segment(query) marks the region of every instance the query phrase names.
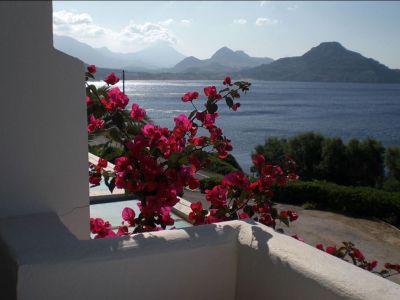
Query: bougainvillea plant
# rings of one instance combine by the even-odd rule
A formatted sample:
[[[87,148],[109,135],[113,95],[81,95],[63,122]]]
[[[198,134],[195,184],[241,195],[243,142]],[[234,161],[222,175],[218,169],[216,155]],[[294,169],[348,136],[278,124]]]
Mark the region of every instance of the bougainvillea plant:
[[[219,117],[218,110],[220,104],[225,103],[232,111],[236,111],[240,106],[238,99],[249,90],[251,84],[244,81],[233,82],[229,76],[225,78],[221,90],[212,85],[204,88],[205,106],[195,105],[201,99],[200,92],[192,91],[184,94],[181,99],[184,103],[192,105],[193,110],[188,116],[181,114],[173,119],[173,129],[161,127],[150,122],[144,109],[134,103],[127,109],[129,99],[116,85],[120,79],[113,73],[104,78],[105,85],[97,87],[87,80],[95,78],[96,66],[90,65],[86,74],[86,97],[89,139],[101,137],[106,141],[99,144],[106,152],[109,147],[117,148],[122,155],[116,157],[114,171],[106,170],[108,162],[100,157],[97,165],[89,164],[89,181],[92,187],[98,185],[103,180],[111,192],[117,187],[138,199],[139,215],[130,207],[124,208],[121,214],[123,220],[116,230],[110,223],[100,218],[90,218],[90,228],[95,238],[104,238],[165,229],[175,223],[170,214],[172,206],[179,202],[178,196],[182,196],[185,188],[196,189],[199,185],[199,181],[194,175],[210,163],[209,154],[216,153],[220,159],[225,158],[232,149],[231,142],[216,124]],[[299,217],[294,211],[278,211],[272,203],[273,187],[298,178],[293,171],[294,162],[289,159],[283,166],[269,164],[262,155],[253,155],[253,163],[257,170],[258,178],[250,178],[241,171],[232,172],[224,177],[221,184],[205,191],[209,207],[203,207],[201,202],[192,203],[189,218],[194,225],[207,224],[230,220],[250,218],[275,229],[282,223],[288,225]],[[368,263],[364,261],[359,265],[372,270],[375,266],[374,262]],[[388,265],[394,271],[398,265]]]

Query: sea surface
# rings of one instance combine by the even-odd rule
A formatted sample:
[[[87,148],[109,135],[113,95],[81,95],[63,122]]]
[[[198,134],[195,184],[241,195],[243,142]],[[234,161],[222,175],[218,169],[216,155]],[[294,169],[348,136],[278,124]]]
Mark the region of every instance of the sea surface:
[[[217,121],[217,125],[221,127],[225,135],[231,139],[234,149],[232,153],[247,173],[251,165],[250,155],[256,145],[264,143],[265,139],[272,136],[281,137],[288,137],[308,131],[320,132],[325,135],[341,137],[345,142],[353,137],[360,138],[371,137],[380,140],[385,146],[394,145],[400,145],[400,84],[321,83],[309,82],[277,82],[251,81],[252,85],[250,91],[239,99],[241,106],[236,113],[227,109],[225,103],[221,103],[219,111],[220,117]],[[135,81],[125,81],[125,91],[129,97],[131,103],[137,103],[146,109],[148,114],[155,123],[170,128],[174,125],[173,118],[183,113],[188,115],[193,109],[190,103],[181,102],[181,96],[188,91],[197,91],[202,94],[203,100],[197,100],[198,107],[202,108],[204,99],[203,88],[209,85],[221,86],[222,82],[208,81]]]

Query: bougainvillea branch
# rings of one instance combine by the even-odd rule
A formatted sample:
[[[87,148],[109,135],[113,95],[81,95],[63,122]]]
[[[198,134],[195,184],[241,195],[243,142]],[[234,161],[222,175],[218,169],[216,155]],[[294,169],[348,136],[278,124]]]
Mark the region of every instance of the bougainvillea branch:
[[[250,89],[251,84],[244,81],[233,82],[229,76],[223,80],[223,88],[219,90],[214,86],[208,86],[203,89],[205,99],[204,110],[199,110],[194,102],[200,101],[200,93],[192,90],[181,97],[183,103],[190,102],[194,109],[188,116],[181,114],[173,119],[173,129],[161,127],[150,122],[144,109],[135,103],[127,110],[129,99],[116,85],[120,79],[113,73],[104,78],[105,85],[98,88],[87,80],[93,79],[97,68],[91,64],[86,73],[86,98],[89,136],[92,140],[101,136],[107,141],[99,145],[107,152],[113,147],[118,149],[120,154],[115,160],[114,171],[107,170],[107,161],[101,158],[96,165],[89,164],[89,181],[92,187],[99,185],[103,179],[111,193],[116,186],[139,200],[138,207],[140,212],[137,216],[133,208],[125,207],[121,213],[122,221],[116,230],[110,223],[99,218],[90,218],[90,228],[95,238],[111,237],[165,229],[175,224],[170,214],[172,208],[183,194],[185,188],[196,189],[199,185],[199,181],[194,175],[208,165],[210,154],[216,154],[223,160],[232,150],[231,142],[217,125],[219,103],[224,102],[234,112],[241,106],[236,100]],[[283,167],[268,163],[263,155],[254,155],[252,159],[259,177],[250,178],[241,171],[232,172],[224,177],[221,184],[205,191],[209,207],[205,209],[200,201],[191,204],[189,219],[194,225],[207,224],[224,221],[250,218],[280,231],[277,226],[282,223],[288,226],[298,218],[297,213],[288,210],[278,211],[271,200],[276,186],[282,185],[299,178],[293,171],[294,162],[289,158],[283,163]],[[354,264],[371,272],[376,266],[376,261],[367,262],[360,251],[350,243],[345,243],[342,248],[329,247],[325,250],[321,244],[318,248],[343,259],[349,256]],[[380,275],[387,277],[400,270],[400,265],[386,264]]]

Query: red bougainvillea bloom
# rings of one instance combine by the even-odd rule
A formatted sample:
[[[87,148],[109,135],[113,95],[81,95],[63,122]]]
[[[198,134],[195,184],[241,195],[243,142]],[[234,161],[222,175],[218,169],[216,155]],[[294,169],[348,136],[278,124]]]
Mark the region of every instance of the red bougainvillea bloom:
[[[92,74],[95,74],[97,69],[96,70],[96,66],[94,65],[89,65],[87,68],[88,72]]]
[[[171,217],[170,213],[171,209],[170,207],[162,207],[161,210],[161,216],[162,222],[163,222],[165,226],[170,226],[174,225],[174,221]]]
[[[140,121],[144,120],[146,113],[144,109],[140,108],[141,107],[137,104],[133,104],[131,110],[130,115],[133,120]]]
[[[105,124],[104,120],[100,119],[96,119],[92,114],[89,119],[90,123],[88,126],[88,132],[91,133],[97,130],[97,129],[101,129],[104,125]]]
[[[125,109],[125,108],[129,102],[129,98],[117,87],[114,87],[107,92],[108,96],[108,101],[106,101],[110,104],[110,108],[107,108],[107,105],[106,108],[107,110],[112,111],[116,109],[117,108],[121,109]]]
[[[297,220],[298,219],[298,215],[297,213],[292,211],[288,211],[288,216],[290,221],[293,222]]]
[[[203,224],[204,222],[205,216],[203,213],[203,209],[202,204],[199,200],[198,202],[195,202],[190,205],[192,212],[189,213],[189,220],[193,221],[195,225]]]
[[[226,76],[223,82],[224,85],[231,85],[231,77],[227,76],[227,78]]]
[[[119,78],[116,76],[114,72],[111,73],[105,78],[104,79],[105,82],[110,85],[113,85],[119,82]]]
[[[175,124],[176,127],[182,129],[185,133],[189,131],[192,127],[192,123],[184,114],[180,114],[178,117],[174,118]]]
[[[220,185],[216,185],[218,186],[214,186],[212,190],[205,190],[206,196],[206,200],[210,202],[216,207],[224,207],[226,204],[226,202],[228,190],[224,187]]]
[[[374,267],[375,269],[377,265],[377,261],[375,259],[374,261],[368,262],[367,267],[366,266],[367,270],[368,270],[370,271],[374,269]]]
[[[246,190],[250,187],[250,183],[248,179],[244,173],[240,171],[234,171],[225,176],[222,181],[222,185],[228,187],[228,188],[233,187],[234,187]]]
[[[105,222],[103,219],[99,218],[91,218],[90,221],[90,229],[93,234],[96,234],[95,239],[99,238],[114,237],[117,235],[112,231],[112,227],[110,223],[109,222]]]
[[[124,208],[121,215],[123,220],[129,223],[129,225],[133,226],[135,223],[135,214],[134,210],[128,207],[127,207],[125,208]]]
[[[359,249],[355,248],[354,247],[352,254],[352,255],[356,260],[360,261],[364,260],[364,256],[362,252]]]
[[[97,173],[93,174],[90,174],[89,177],[89,183],[95,186],[96,186],[100,185],[101,179],[101,174]]]
[[[86,96],[86,105],[88,106],[92,104],[91,99],[89,96]]]
[[[240,213],[239,215],[239,219],[241,219],[242,220],[243,219],[247,219],[251,217],[246,213]]]
[[[296,234],[290,236],[300,241],[304,242],[304,240]]]
[[[195,91],[193,92],[189,92],[187,93],[181,98],[183,102],[187,102],[192,101],[196,99],[198,99],[199,95],[199,93]]]
[[[237,109],[242,105],[240,103],[237,103],[233,104],[231,108],[233,111],[237,111]]]
[[[103,171],[103,169],[107,167],[108,163],[107,161],[101,158],[99,158],[98,162],[95,169],[96,169],[96,172],[99,173]]]
[[[318,244],[317,243],[316,248],[320,250],[325,251],[323,245],[322,244]]]
[[[252,160],[253,164],[257,167],[260,167],[264,165],[265,163],[265,159],[264,155],[260,154],[256,154],[258,155],[253,155]]]
[[[204,92],[206,96],[212,98],[210,97],[215,97],[217,95],[217,91],[215,86],[209,86],[204,88]]]
[[[334,246],[329,246],[326,248],[326,252],[333,255],[336,251],[336,247]]]

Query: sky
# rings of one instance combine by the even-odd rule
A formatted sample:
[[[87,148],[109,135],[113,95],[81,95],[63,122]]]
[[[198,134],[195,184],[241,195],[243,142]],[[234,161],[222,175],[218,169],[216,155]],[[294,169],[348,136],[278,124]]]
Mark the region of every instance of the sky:
[[[365,56],[373,58],[392,68],[400,68],[400,2],[392,1],[308,1],[139,1],[53,1],[53,22],[54,34],[70,36],[93,47],[106,47],[115,52],[135,52],[160,41],[170,43],[173,47],[186,56],[194,56],[201,59],[209,58],[219,48],[226,46],[234,50],[242,50],[252,56],[277,58],[302,55],[311,48],[324,41],[338,41],[346,48],[360,53]]]

